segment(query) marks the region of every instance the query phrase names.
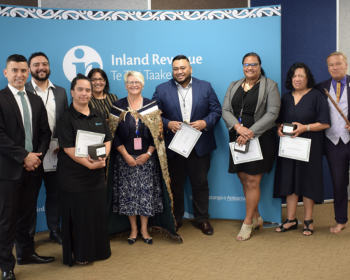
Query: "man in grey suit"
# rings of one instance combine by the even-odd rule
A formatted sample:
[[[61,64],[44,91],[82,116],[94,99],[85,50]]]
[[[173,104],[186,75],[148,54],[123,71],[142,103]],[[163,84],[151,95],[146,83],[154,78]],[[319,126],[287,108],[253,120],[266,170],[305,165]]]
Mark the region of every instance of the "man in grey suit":
[[[46,108],[48,117],[49,124],[52,134],[52,138],[57,138],[57,133],[56,129],[59,118],[68,108],[68,103],[65,89],[51,83],[49,79],[50,73],[50,66],[48,57],[43,52],[36,52],[31,55],[28,61],[32,78],[25,86],[25,89],[41,97]],[[49,172],[44,172],[43,177],[46,190],[46,205],[45,203],[47,225],[50,231],[50,239],[62,245],[62,240],[60,228],[59,194],[59,188],[56,177],[56,171],[51,171]],[[37,212],[35,208],[32,215],[30,233],[33,242],[35,231],[37,216]],[[38,196],[41,186],[41,182],[36,191]],[[53,153],[58,154],[58,148]]]

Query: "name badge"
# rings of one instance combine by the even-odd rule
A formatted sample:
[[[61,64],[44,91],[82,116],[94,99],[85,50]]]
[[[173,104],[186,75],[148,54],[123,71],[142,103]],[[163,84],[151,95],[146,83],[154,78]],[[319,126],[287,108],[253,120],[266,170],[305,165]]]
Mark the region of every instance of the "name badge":
[[[184,112],[183,115],[183,122],[188,123],[190,122],[189,116],[188,116],[187,112]]]
[[[134,138],[134,150],[142,150],[142,139],[140,138]]]

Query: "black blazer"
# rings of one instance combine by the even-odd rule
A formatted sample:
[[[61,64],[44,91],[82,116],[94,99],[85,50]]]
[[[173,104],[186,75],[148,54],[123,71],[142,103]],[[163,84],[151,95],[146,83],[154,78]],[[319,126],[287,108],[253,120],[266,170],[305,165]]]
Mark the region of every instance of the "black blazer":
[[[24,158],[28,155],[28,151],[25,150],[25,133],[21,113],[14,96],[8,86],[6,88],[0,91],[0,171],[0,179],[11,180],[16,180],[20,178],[23,170]],[[26,90],[29,99],[32,111],[32,122],[33,152],[42,153],[41,159],[42,161],[49,147],[51,137],[51,133],[48,122],[47,113],[41,98]],[[38,170],[30,172],[33,176],[37,175]]]
[[[57,125],[59,119],[64,112],[68,110],[69,106],[68,105],[67,95],[65,89],[54,84],[55,88],[52,88],[53,94],[55,99],[56,107],[56,129]],[[25,84],[26,91],[34,92],[32,81],[31,80]],[[54,138],[58,138],[58,137],[57,129],[52,137]]]
[[[330,90],[332,78],[329,79],[324,81],[318,84],[314,87],[322,92],[326,99],[328,99],[327,95],[325,93],[324,89]],[[350,108],[350,76],[346,75],[347,77],[346,81],[347,80],[346,84],[348,97],[348,108]],[[347,117],[349,120],[350,110],[348,110],[348,115]]]

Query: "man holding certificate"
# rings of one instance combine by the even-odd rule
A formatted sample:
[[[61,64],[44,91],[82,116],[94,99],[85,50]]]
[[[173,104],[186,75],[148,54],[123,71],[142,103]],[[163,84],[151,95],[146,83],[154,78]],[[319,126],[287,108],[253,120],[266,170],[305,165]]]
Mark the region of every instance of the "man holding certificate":
[[[57,137],[57,122],[60,117],[68,108],[68,104],[66,90],[63,88],[53,84],[49,79],[51,73],[49,59],[43,52],[38,52],[33,54],[29,57],[28,61],[32,78],[25,86],[27,90],[39,96],[43,101],[47,111],[49,125],[52,133],[52,139],[50,147],[44,160],[44,171],[43,176],[46,192],[46,201],[45,205],[47,225],[50,231],[50,239],[62,245],[62,239],[60,229],[59,195],[59,188],[56,176],[58,146]],[[37,212],[35,207],[32,216],[30,234],[33,240],[34,237],[36,225]],[[41,185],[41,180],[36,191],[38,196]]]
[[[302,197],[304,204],[304,225],[303,234],[309,237],[313,232],[313,221],[312,216],[314,203],[322,203],[324,194],[323,189],[323,142],[324,130],[330,127],[330,121],[327,103],[320,92],[313,88],[315,81],[309,67],[304,63],[295,63],[290,68],[288,72],[285,86],[290,91],[282,96],[280,113],[276,122],[277,124],[278,136],[280,136],[279,156],[277,160],[274,190],[274,197],[279,197],[286,198],[287,206],[287,220],[275,231],[281,233],[298,228],[298,221],[296,218],[296,210],[299,197]],[[309,144],[311,141],[311,150]]]
[[[192,188],[193,198],[193,207],[194,217],[204,234],[213,235],[213,229],[208,221],[209,217],[208,209],[209,205],[209,190],[207,176],[210,166],[210,153],[216,149],[216,145],[213,128],[219,120],[221,116],[221,106],[215,92],[209,83],[192,77],[192,68],[187,57],[183,55],[179,55],[174,58],[172,63],[173,73],[173,79],[158,86],[153,96],[153,100],[156,100],[159,108],[163,112],[162,116],[165,133],[165,141],[166,147],[168,147],[181,125],[188,124],[185,129],[189,129],[193,128],[201,132],[197,142],[193,142],[193,135],[195,138],[198,134],[189,134],[187,139],[195,144],[191,152],[185,157],[187,146],[183,149],[181,154],[167,148],[168,163],[174,202],[174,213],[177,224],[177,229],[182,226],[182,218],[184,214],[184,185],[186,177],[186,173],[188,173]]]
[[[327,58],[327,65],[331,78],[322,82],[314,87],[325,93],[325,88],[339,107],[340,113],[328,98],[328,103],[331,120],[331,127],[326,130],[324,142],[325,154],[326,155],[333,183],[334,197],[334,208],[336,224],[329,229],[333,233],[338,233],[345,227],[348,220],[348,196],[349,174],[350,146],[350,127],[341,115],[340,112],[349,120],[350,95],[350,77],[346,75],[348,67],[346,55],[340,52],[332,52]]]

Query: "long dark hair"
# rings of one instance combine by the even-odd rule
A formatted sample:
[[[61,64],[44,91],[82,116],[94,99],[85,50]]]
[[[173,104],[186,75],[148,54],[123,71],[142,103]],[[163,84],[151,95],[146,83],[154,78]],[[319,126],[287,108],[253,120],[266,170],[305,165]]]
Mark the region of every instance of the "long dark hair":
[[[105,71],[99,68],[93,68],[93,70],[92,68],[88,74],[88,78],[91,79],[92,79],[93,74],[97,73],[97,72],[101,74],[101,75],[105,81],[106,82],[103,92],[105,93],[109,93],[110,88],[108,79],[106,74]]]
[[[296,69],[301,68],[302,68],[305,70],[306,76],[308,80],[307,85],[308,88],[313,88],[316,84],[315,80],[309,68],[306,64],[301,62],[296,62],[298,63],[294,63],[289,69],[287,73],[287,78],[285,83],[285,87],[289,90],[293,90],[294,89],[292,83],[292,77],[293,77],[296,70]]]
[[[261,61],[260,57],[257,53],[251,52],[249,53],[248,53],[243,57],[242,62],[242,66],[244,63],[244,61],[246,57],[252,56],[257,58],[259,62],[260,66],[261,65]],[[265,76],[265,72],[261,66],[261,73],[264,77]]]

